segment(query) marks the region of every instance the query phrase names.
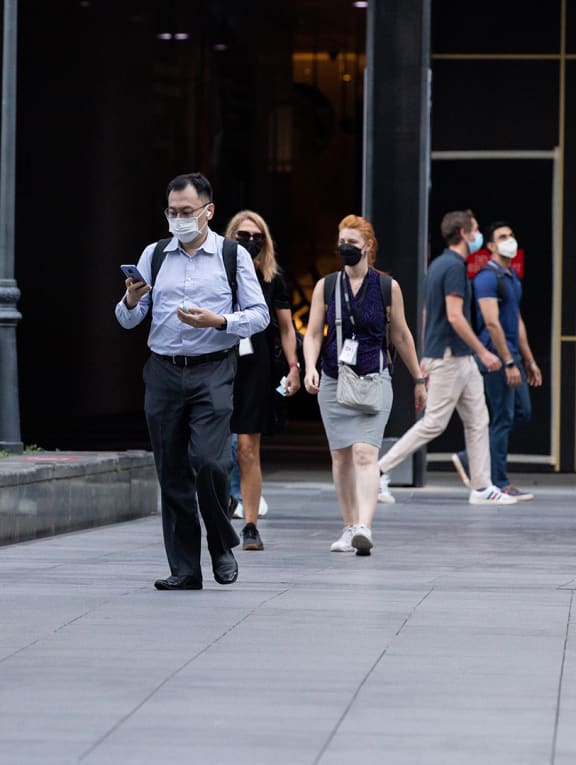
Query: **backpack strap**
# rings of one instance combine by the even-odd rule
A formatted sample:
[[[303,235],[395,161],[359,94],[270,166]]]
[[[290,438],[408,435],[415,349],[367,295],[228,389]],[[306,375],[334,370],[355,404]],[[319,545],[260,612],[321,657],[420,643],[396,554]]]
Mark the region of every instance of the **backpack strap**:
[[[151,286],[154,286],[159,271],[166,256],[165,247],[172,241],[172,237],[168,238],[162,239],[157,242],[151,260]],[[152,297],[152,292],[150,294]]]
[[[379,272],[381,290],[386,317],[386,323],[390,324],[391,295],[392,283],[391,277],[386,274]],[[328,274],[324,278],[324,304],[328,306],[334,293],[337,279],[339,272],[333,272]]]
[[[488,265],[486,265],[479,270],[477,275],[485,271],[489,271],[497,277],[497,296],[498,304],[505,300],[506,296],[506,290],[505,277],[501,270]]]
[[[222,255],[225,268],[232,295],[232,304],[233,310],[236,310],[237,304],[237,255],[238,249],[236,241],[225,237],[223,242]]]
[[[328,306],[334,294],[337,279],[339,272],[334,272],[327,274],[324,278],[324,302],[326,306]]]
[[[227,277],[232,293],[232,300],[233,308],[236,309],[237,299],[237,243],[233,240],[225,238],[223,244],[222,255]],[[172,241],[172,237],[158,240],[154,250],[151,261],[151,286],[153,287],[161,267],[166,256],[165,247]],[[153,295],[153,291],[149,294]]]
[[[389,372],[392,376],[394,365],[394,360],[396,351],[390,340],[391,307],[392,297],[392,278],[388,275],[380,272],[379,276],[385,316],[385,346],[384,350],[386,355]]]
[[[389,275],[379,272],[380,285],[383,302],[385,321],[385,329],[384,338],[385,346],[384,350],[387,358],[387,365],[392,375],[394,363],[395,350],[390,341],[391,301],[392,303],[392,279]],[[324,304],[328,306],[334,294],[339,271],[327,274],[324,278]]]
[[[380,284],[385,312],[386,324],[389,325],[391,318],[392,286],[392,278],[386,274],[382,273],[379,274],[380,280]]]

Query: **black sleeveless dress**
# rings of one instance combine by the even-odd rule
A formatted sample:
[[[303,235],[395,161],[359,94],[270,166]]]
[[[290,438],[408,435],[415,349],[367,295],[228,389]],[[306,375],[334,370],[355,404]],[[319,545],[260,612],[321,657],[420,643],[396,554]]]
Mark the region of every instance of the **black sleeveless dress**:
[[[278,432],[282,429],[282,398],[275,390],[281,380],[275,380],[274,373],[273,356],[276,309],[291,309],[287,286],[284,277],[279,273],[274,276],[271,282],[265,282],[258,268],[256,271],[270,312],[271,320],[267,328],[251,337],[254,353],[249,355],[239,356],[238,367],[234,388],[234,409],[231,421],[231,432],[236,433],[258,433],[269,435]]]

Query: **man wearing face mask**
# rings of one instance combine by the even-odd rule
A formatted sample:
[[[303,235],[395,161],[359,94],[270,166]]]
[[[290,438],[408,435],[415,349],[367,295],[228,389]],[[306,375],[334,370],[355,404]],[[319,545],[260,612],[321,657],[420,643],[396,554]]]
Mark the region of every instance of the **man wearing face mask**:
[[[488,429],[489,419],[482,378],[473,355],[477,356],[488,371],[495,372],[503,366],[501,360],[483,345],[470,325],[471,286],[468,279],[466,262],[469,255],[481,248],[483,241],[476,218],[471,210],[449,212],[442,218],[441,231],[447,249],[431,262],[426,278],[424,355],[421,365],[423,374],[428,377],[428,401],[424,416],[398,440],[379,462],[380,470],[386,477],[391,470],[421,447],[444,432],[454,411],[457,411],[463,423],[470,468],[470,488],[469,503],[476,505],[504,505],[516,503],[516,498],[503,493],[491,480],[489,437]]]
[[[506,494],[514,497],[520,501],[533,499],[533,494],[522,490],[510,483],[507,471],[507,458],[510,433],[516,427],[529,421],[531,417],[531,406],[529,386],[539,387],[542,383],[542,375],[531,350],[520,309],[522,290],[521,282],[512,266],[512,262],[517,253],[518,244],[511,227],[506,221],[497,221],[488,226],[486,238],[491,257],[488,263],[474,278],[474,300],[480,339],[486,348],[499,356],[503,364],[501,369],[484,375],[484,384],[490,410],[490,444],[492,480]],[[460,476],[465,484],[469,482],[469,466],[466,450],[452,455],[452,460]]]
[[[144,407],[161,490],[164,542],[171,575],[154,583],[158,590],[202,589],[200,512],[205,525],[214,578],[220,584],[230,584],[237,580],[238,568],[232,550],[240,542],[228,518],[229,476],[231,461],[231,420],[238,340],[265,329],[270,317],[249,253],[238,245],[235,306],[223,259],[223,238],[208,227],[214,212],[211,184],[200,172],[176,176],[168,185],[166,217],[173,237],[164,248],[164,259],[151,288],[154,242],[145,248],[136,266],[146,282],[126,279],[126,293],[115,309],[117,320],[127,330],[139,325],[150,309],[153,313],[147,342],[151,352],[144,368],[145,398]]]

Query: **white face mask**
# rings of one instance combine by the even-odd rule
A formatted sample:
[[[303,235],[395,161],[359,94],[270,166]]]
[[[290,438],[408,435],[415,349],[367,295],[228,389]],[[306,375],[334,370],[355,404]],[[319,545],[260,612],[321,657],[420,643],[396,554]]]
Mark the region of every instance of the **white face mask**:
[[[169,231],[183,243],[191,243],[201,235],[206,227],[208,222],[200,229],[197,222],[200,216],[187,218],[168,218],[169,227]]]
[[[517,255],[518,245],[516,238],[510,238],[498,243],[497,248],[498,252],[502,257],[509,258],[513,258]]]

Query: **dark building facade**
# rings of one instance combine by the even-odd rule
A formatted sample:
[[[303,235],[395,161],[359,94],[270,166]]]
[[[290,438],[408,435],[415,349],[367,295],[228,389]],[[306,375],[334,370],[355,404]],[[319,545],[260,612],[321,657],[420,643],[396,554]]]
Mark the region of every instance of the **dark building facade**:
[[[503,218],[512,221],[525,252],[524,317],[546,384],[533,394],[533,421],[514,436],[511,450],[517,462],[543,469],[575,470],[576,396],[576,334],[574,233],[576,104],[576,11],[564,0],[554,0],[530,16],[518,0],[498,5],[492,0],[467,9],[450,0],[391,2],[372,0],[373,8],[356,7],[352,0],[292,0],[276,3],[241,0],[64,0],[50,4],[20,0],[19,19],[16,237],[16,280],[21,291],[18,342],[22,441],[50,448],[128,448],[147,444],[142,415],[141,371],[146,355],[146,326],[127,333],[116,324],[112,309],[124,290],[119,263],[135,262],[145,245],[165,234],[164,187],[173,175],[196,168],[209,176],[215,188],[216,231],[241,207],[256,208],[269,220],[293,293],[297,323],[305,328],[309,296],[317,277],[337,267],[334,250],[338,220],[368,206],[380,242],[379,266],[397,276],[405,293],[410,324],[417,333],[420,293],[426,262],[440,252],[439,223],[445,210],[472,207],[481,223]],[[413,419],[404,371],[394,376],[398,402],[387,435],[398,436]],[[375,125],[365,120],[367,53],[375,62],[381,120]],[[428,448],[429,465],[440,464],[463,440],[458,421]],[[316,402],[302,392],[290,403],[290,429],[319,421]],[[377,192],[366,198],[366,137],[380,158],[373,167]],[[415,140],[425,149],[426,168],[413,164]],[[425,210],[414,194],[425,173]],[[377,52],[365,45],[372,32]],[[425,220],[425,237],[416,235]]]

